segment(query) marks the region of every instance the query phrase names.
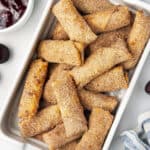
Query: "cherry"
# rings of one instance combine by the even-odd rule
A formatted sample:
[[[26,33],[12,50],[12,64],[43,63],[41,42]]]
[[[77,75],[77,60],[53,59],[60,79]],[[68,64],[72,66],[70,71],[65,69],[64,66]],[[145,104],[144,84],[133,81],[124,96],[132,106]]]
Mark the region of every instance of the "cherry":
[[[150,81],[146,84],[145,88],[145,92],[149,94],[150,94]]]
[[[9,58],[9,51],[8,47],[4,46],[6,45],[0,44],[0,63],[2,63],[6,62]]]

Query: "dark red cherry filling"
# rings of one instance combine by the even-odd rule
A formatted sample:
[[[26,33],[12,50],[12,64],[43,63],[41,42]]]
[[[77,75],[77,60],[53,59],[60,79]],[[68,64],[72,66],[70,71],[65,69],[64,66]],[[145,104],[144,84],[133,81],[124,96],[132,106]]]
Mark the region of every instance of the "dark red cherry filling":
[[[11,13],[12,12],[6,11],[2,11],[4,12],[0,12],[0,29],[6,27],[8,27],[13,24],[13,17]]]

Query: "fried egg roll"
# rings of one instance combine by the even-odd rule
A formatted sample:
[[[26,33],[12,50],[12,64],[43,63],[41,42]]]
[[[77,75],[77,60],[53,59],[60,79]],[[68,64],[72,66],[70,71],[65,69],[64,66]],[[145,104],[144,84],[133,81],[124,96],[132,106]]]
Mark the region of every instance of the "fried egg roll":
[[[30,117],[34,116],[36,113],[39,106],[39,101],[42,93],[43,85],[45,81],[47,73],[48,63],[41,60],[42,59],[36,59],[38,60],[34,60],[31,64],[26,78],[24,87],[20,101],[19,107],[19,111],[18,114],[19,118]]]
[[[149,38],[150,34],[150,17],[144,15],[144,12],[140,11],[137,11],[136,14],[135,20],[132,27],[131,31],[129,35],[128,42],[129,49],[133,55],[133,58],[128,61],[125,64],[124,62],[124,66],[126,69],[130,69],[134,67],[137,63],[144,49],[145,45],[147,42]]]
[[[116,98],[116,97],[104,95],[105,94],[96,93],[82,89],[83,90],[79,90],[78,94],[79,93],[80,100],[82,104],[84,107],[85,108],[89,110],[91,110],[96,107],[101,108],[108,111],[113,112],[115,109],[118,103],[117,99]]]
[[[19,120],[19,126],[21,133],[23,137],[31,137],[37,135],[41,133],[49,130],[53,128],[57,125],[61,123],[62,122],[61,115],[59,109],[57,105],[52,105],[54,106],[49,106],[46,108],[45,108],[39,112],[38,112],[36,116],[34,116],[31,118],[24,118]]]
[[[107,9],[112,7],[115,5],[111,4],[108,0],[72,0],[74,4],[77,8],[78,10],[85,14],[93,13],[98,11]]]
[[[67,137],[66,134],[64,126],[64,124],[59,124],[61,125],[58,125],[52,130],[44,134],[43,133],[43,138],[44,142],[48,145],[49,149],[51,150],[55,149],[54,150],[61,147],[74,140],[78,138],[80,138],[78,137],[82,135],[79,135]]]
[[[86,120],[84,115],[82,106],[81,105],[78,97],[76,88],[72,78],[70,74],[66,71],[62,71],[55,82],[52,85],[57,101],[59,107],[61,112],[63,122],[65,127],[66,135],[68,137],[72,136],[81,135],[81,133],[84,133],[87,129],[87,125]]]
[[[98,94],[91,91],[83,90],[84,89],[78,91],[80,97],[80,101],[81,103],[84,107],[85,108],[89,110],[92,110],[92,108],[97,107],[98,107],[102,108],[111,112],[114,111],[118,103],[116,98],[111,96],[107,96],[103,94]],[[49,92],[49,95],[47,96],[52,96],[50,95],[54,96],[53,101],[52,100],[53,104],[57,104],[57,101],[53,92]],[[47,89],[45,89],[47,93],[48,93]],[[49,98],[48,100],[50,100]]]
[[[127,60],[132,57],[131,56],[130,53],[129,53],[127,48],[124,46],[124,42],[121,40],[120,40],[115,43],[114,43],[112,47],[104,47],[100,48],[92,53],[86,60],[83,66],[73,68],[72,72],[71,70],[71,75],[73,76],[76,83],[79,88],[83,87],[84,86],[92,80],[102,74],[106,72],[117,64],[118,64]],[[119,44],[120,42],[120,46]]]
[[[58,150],[75,150],[75,149],[77,145],[77,141],[72,141],[74,142],[71,142],[62,147],[57,149]]]
[[[56,104],[57,102],[56,98],[53,91],[52,84],[56,79],[59,74],[60,72],[61,74],[61,71],[65,70],[69,70],[73,67],[72,66],[65,64],[60,64],[55,67],[50,75],[49,79],[46,83],[44,88],[43,95],[44,100],[51,104]]]
[[[67,34],[59,22],[57,20],[57,22],[54,28],[52,33],[52,37],[50,37],[54,40],[69,40],[69,38]]]
[[[118,38],[122,39],[127,40],[131,27],[129,26],[127,27],[126,27],[113,31],[100,34],[96,40],[92,43],[89,45],[90,51],[91,52],[92,52],[100,48],[101,47],[110,47],[113,42],[114,44],[115,40],[116,42]]]
[[[91,29],[83,18],[78,12],[74,6],[72,1],[70,0],[61,0],[54,6],[52,11],[57,18],[60,23],[70,38],[70,40],[81,42],[87,44],[88,44],[95,40],[97,37],[92,31]]]
[[[122,66],[117,66],[119,67],[116,67],[105,73],[99,76],[86,85],[86,89],[91,90],[89,91],[100,92],[107,92],[114,91],[122,89],[127,89],[128,87],[129,82],[128,75],[129,74],[125,73]]]
[[[113,31],[100,34],[96,40],[95,42],[94,40],[94,42],[90,44],[91,49],[93,49],[92,47],[98,48],[95,46],[97,45],[102,47],[105,46],[111,46],[109,45],[117,39],[115,38],[123,38],[127,39],[129,32],[131,28],[130,26],[126,26],[128,27],[124,27],[120,29]],[[55,27],[53,32],[52,35],[52,39],[57,40],[68,40],[67,36],[68,38],[68,35],[67,34],[59,22],[57,22],[56,27]]]
[[[84,48],[84,44],[82,43],[70,41],[56,40],[45,40],[41,42],[38,51],[38,56],[44,59],[49,62],[58,63],[63,63],[75,66],[78,66],[82,64],[84,60],[83,61]]]
[[[93,31],[93,32],[97,33],[106,32],[118,29],[122,27],[124,27],[130,24],[130,13],[127,7],[123,6],[117,6],[106,10],[104,10],[91,14],[90,14],[86,16],[84,16],[85,19]]]
[[[104,109],[98,108],[94,108],[90,116],[89,125],[89,130],[85,133],[77,146],[75,150],[101,150],[102,148],[102,146],[109,130],[112,124],[113,120],[113,116],[108,112],[103,110]]]

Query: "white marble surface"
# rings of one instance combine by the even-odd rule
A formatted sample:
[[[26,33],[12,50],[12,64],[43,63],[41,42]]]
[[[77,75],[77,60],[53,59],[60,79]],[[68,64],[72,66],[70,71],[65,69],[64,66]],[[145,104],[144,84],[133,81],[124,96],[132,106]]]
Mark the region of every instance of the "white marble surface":
[[[28,50],[28,46],[35,32],[36,27],[40,17],[43,9],[44,9],[45,5],[48,0],[35,0],[35,7],[32,16],[28,22],[22,28],[17,31],[6,34],[0,34],[0,43],[4,43],[4,44],[8,45],[11,50],[11,57],[8,62],[4,64],[0,64],[0,108],[3,107],[3,103],[5,99],[6,99],[9,92],[9,89],[12,89],[14,85],[14,81],[18,73],[21,68],[22,67],[20,62],[22,61],[24,56],[24,52]],[[120,132],[127,129],[131,129],[135,127],[136,127],[137,121],[137,116],[142,112],[146,110],[150,109],[150,96],[145,93],[144,91],[144,87],[147,81],[150,80],[150,57],[149,57],[144,67],[140,77],[136,85],[136,87],[131,98],[123,117],[120,124],[118,128],[114,139],[111,145],[110,149],[113,150],[119,150],[123,149],[122,145],[120,142],[119,136]],[[31,150],[38,149],[28,146],[24,146],[8,141],[2,137],[0,134],[0,143],[1,147],[0,149],[11,150]]]

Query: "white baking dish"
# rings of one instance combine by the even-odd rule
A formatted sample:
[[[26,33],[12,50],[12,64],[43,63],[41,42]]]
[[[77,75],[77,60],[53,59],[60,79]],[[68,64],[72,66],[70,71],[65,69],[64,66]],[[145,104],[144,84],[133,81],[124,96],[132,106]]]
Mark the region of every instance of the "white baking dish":
[[[17,127],[17,116],[16,116],[19,98],[20,97],[21,89],[22,82],[20,82],[23,78],[23,75],[30,61],[33,56],[35,50],[39,40],[43,39],[44,38],[49,35],[49,31],[52,27],[52,23],[54,22],[54,18],[51,14],[50,12],[50,8],[55,1],[56,0],[49,0],[47,3],[47,8],[46,6],[45,10],[37,27],[36,33],[30,46],[30,52],[24,61],[23,68],[18,76],[18,79],[14,82],[16,82],[16,84],[15,88],[11,91],[10,92],[4,105],[1,113],[0,122],[0,127],[1,131],[3,134],[7,139],[16,141],[23,144],[26,143],[39,147],[41,149],[45,149],[46,147],[45,145],[38,141],[33,139],[29,139],[25,140],[20,136],[19,131]],[[103,150],[108,150],[113,137],[121,118],[129,100],[135,85],[136,81],[137,81],[141,71],[148,56],[150,49],[150,41],[149,41],[135,70],[133,75],[128,89],[121,100],[120,104],[116,113],[115,119],[108,135],[105,141],[103,148]],[[119,4],[124,3],[120,0],[110,0],[113,2]],[[137,7],[145,10],[145,6],[141,5]],[[132,10],[134,8],[133,4],[132,6]],[[150,11],[150,5],[149,7],[148,5],[149,9]],[[20,87],[19,84],[19,82],[20,83]]]

